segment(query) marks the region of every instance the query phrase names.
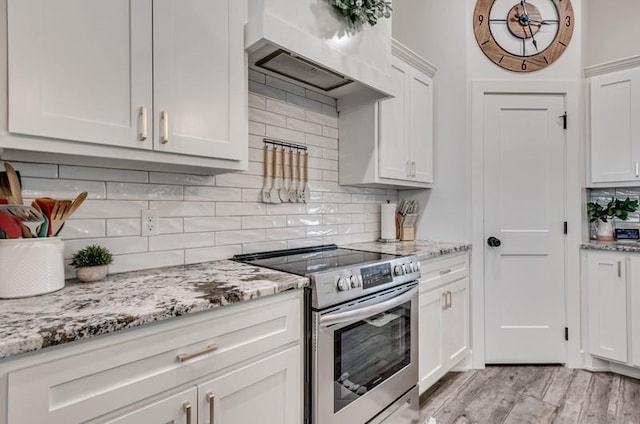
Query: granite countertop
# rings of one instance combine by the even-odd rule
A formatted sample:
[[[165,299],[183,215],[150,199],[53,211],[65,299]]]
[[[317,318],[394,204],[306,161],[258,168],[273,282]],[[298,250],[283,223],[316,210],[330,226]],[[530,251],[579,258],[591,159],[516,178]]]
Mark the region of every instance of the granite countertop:
[[[351,244],[343,247],[355,249],[373,251],[396,255],[416,255],[419,259],[424,260],[450,254],[471,250],[471,244],[467,243],[444,242],[420,240],[414,241],[402,241],[389,243],[377,242],[372,242]]]
[[[581,245],[581,249],[592,250],[597,250],[612,251],[632,253],[640,253],[640,242],[607,242],[592,240],[588,242]]]
[[[68,281],[65,288],[57,292],[40,296],[21,299],[0,300],[0,359],[19,354],[129,328],[139,327],[149,323],[279,293],[287,290],[303,288],[309,285],[308,278],[227,260],[206,263],[164,268],[111,275],[104,281],[86,284]]]

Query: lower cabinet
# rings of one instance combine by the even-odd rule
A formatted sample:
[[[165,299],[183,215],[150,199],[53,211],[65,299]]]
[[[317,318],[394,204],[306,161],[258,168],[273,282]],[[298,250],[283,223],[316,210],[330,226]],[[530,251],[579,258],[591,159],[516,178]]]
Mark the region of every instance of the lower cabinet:
[[[165,424],[169,423],[200,424],[300,424],[303,420],[303,367],[302,324],[303,300],[302,291],[294,291],[162,322],[132,330],[94,338],[83,343],[73,343],[0,362],[0,424],[46,423],[51,424]]]
[[[420,279],[419,314],[419,385],[421,394],[465,358],[469,351],[469,301],[468,254],[453,260],[449,258],[423,264],[423,275],[441,275],[445,285],[440,284],[432,278]],[[458,269],[458,279],[450,283],[447,277],[452,274],[451,264],[462,264]]]
[[[640,254],[634,253],[585,251],[582,256],[586,263],[583,268],[586,272],[584,279],[586,284],[588,344],[590,354],[599,358],[618,362],[626,365],[640,368]]]

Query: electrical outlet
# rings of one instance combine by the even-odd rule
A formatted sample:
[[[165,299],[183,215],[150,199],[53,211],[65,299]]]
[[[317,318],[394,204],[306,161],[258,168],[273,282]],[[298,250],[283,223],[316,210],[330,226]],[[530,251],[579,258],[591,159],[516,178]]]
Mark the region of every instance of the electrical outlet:
[[[141,232],[142,236],[150,236],[159,234],[159,215],[158,210],[148,209],[150,210],[141,210]]]

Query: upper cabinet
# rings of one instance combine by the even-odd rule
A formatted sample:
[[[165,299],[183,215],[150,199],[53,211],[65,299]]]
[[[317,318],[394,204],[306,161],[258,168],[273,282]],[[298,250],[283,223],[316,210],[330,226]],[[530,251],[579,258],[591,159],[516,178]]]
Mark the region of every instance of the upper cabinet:
[[[340,131],[340,184],[362,186],[383,186],[407,188],[429,188],[434,181],[433,162],[433,78],[436,71],[435,67],[396,41],[393,41],[392,76],[394,97],[377,102],[364,105],[344,105],[340,107],[339,127]]]
[[[246,63],[243,32],[246,19],[246,4],[231,0],[114,0],[110,1],[80,0],[8,0],[8,131],[12,134],[1,142],[3,148],[159,163],[236,170],[245,168],[248,154]]]
[[[591,170],[590,180],[592,184],[604,183],[608,185],[624,183],[636,184],[640,183],[640,120],[636,119],[640,112],[640,69],[625,70],[591,77],[590,84]]]

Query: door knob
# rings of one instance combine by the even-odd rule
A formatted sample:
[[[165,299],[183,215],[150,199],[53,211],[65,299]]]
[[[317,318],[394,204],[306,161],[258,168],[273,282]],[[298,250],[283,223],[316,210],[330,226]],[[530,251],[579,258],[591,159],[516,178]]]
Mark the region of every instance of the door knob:
[[[501,243],[500,239],[492,236],[488,238],[487,242],[490,247],[500,247]]]

